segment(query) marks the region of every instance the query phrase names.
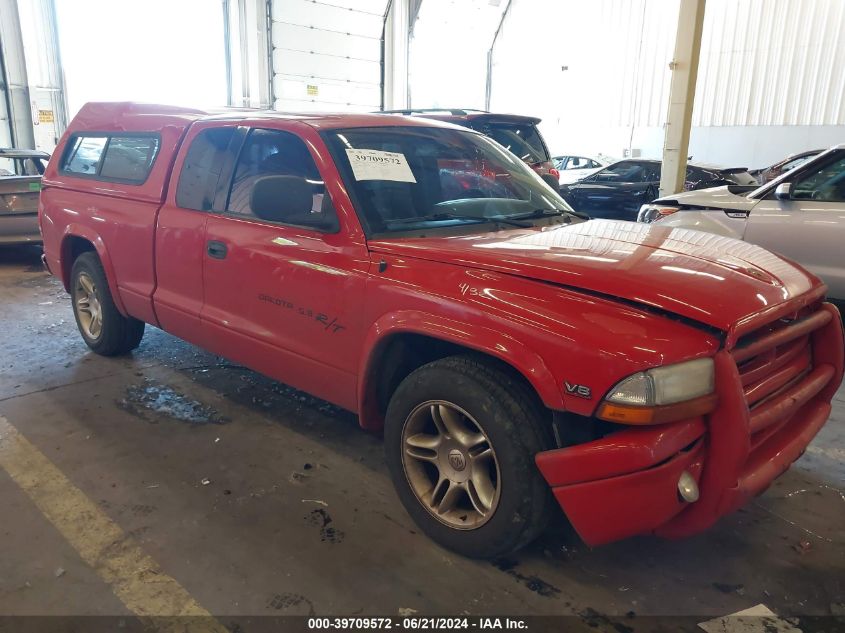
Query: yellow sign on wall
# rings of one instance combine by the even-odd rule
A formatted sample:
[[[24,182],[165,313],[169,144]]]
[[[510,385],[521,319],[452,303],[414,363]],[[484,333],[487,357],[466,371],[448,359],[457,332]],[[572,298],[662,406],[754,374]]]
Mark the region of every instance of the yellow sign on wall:
[[[319,92],[319,90],[317,85],[307,84],[306,89],[307,87],[307,95],[310,96],[318,96]]]
[[[51,110],[44,110],[38,109],[38,117],[39,123],[54,123],[54,112]]]

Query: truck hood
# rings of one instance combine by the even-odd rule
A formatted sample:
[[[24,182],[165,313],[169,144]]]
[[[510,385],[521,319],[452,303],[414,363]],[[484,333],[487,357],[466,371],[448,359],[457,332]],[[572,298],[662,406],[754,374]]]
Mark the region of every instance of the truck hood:
[[[619,221],[592,220],[571,224],[468,235],[382,239],[369,242],[371,251],[406,258],[414,258],[503,273],[634,302],[672,313],[726,331],[740,320],[792,299],[822,285],[818,279],[795,264],[752,244],[704,232]]]
[[[758,199],[748,197],[748,194],[756,189],[751,188],[743,193],[735,193],[730,190],[735,186],[723,186],[719,187],[689,191],[656,199],[652,204],[658,204],[671,201],[685,207],[702,208],[714,208],[735,211],[748,212],[758,203]]]

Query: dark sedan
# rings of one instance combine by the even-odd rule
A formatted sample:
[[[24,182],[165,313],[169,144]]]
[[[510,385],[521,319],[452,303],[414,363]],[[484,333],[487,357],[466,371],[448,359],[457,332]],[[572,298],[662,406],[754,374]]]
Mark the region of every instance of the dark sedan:
[[[566,185],[561,185],[560,193],[575,210],[586,213],[592,217],[635,221],[641,205],[658,198],[661,169],[661,160],[633,159],[617,162],[580,181]],[[729,184],[754,185],[756,181],[745,168],[723,168],[691,163],[687,166],[685,190],[701,189]]]

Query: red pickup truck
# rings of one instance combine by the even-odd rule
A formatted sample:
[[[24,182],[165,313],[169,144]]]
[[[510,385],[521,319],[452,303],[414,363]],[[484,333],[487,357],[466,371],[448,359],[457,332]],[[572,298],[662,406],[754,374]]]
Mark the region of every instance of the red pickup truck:
[[[90,348],[103,355],[126,353],[139,345],[147,323],[357,413],[364,429],[384,432],[386,457],[399,498],[421,528],[442,545],[469,556],[493,557],[523,546],[542,530],[557,501],[583,540],[591,546],[646,532],[675,538],[701,531],[761,492],[799,456],[826,420],[843,373],[843,328],[837,309],[824,301],[825,286],[801,267],[754,245],[706,233],[625,222],[583,220],[519,158],[477,132],[428,119],[386,115],[294,115],[238,112],[220,115],[160,106],[103,103],[86,105],[68,128],[45,173],[39,213],[47,266],[68,289],[81,335]]]

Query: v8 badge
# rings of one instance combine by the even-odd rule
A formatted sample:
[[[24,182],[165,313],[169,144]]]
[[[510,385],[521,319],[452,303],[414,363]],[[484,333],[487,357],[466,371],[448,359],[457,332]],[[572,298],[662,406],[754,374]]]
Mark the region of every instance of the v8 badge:
[[[591,399],[591,390],[589,387],[582,385],[569,383],[568,381],[565,381],[564,384],[566,394],[575,396],[587,399]]]

